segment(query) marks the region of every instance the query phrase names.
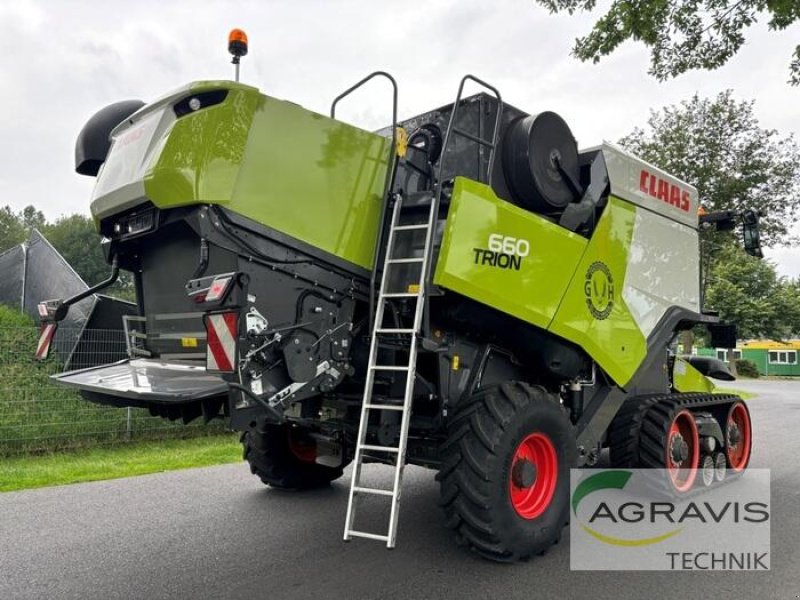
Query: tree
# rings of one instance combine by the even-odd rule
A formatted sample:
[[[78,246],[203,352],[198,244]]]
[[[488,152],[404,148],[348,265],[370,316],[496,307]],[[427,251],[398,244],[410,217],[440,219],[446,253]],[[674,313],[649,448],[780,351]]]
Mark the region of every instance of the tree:
[[[90,285],[98,282],[107,277],[110,268],[104,258],[100,244],[100,238],[96,231],[92,220],[84,215],[76,214],[58,218],[56,222],[45,227],[42,232],[49,241],[84,280]]]
[[[18,213],[14,213],[9,206],[0,208],[0,253],[26,240],[31,229],[35,228],[41,230],[46,224],[46,220],[42,212],[38,210],[30,204]]]
[[[46,219],[43,213],[31,205],[27,205],[19,214],[19,218],[25,231],[28,232],[32,229],[42,230],[42,229],[46,224]]]
[[[19,217],[13,212],[9,206],[5,206],[0,209],[0,253],[11,248],[24,241],[26,237],[26,231]]]
[[[573,53],[579,60],[598,62],[602,57],[610,54],[628,40],[642,41],[651,51],[650,73],[662,81],[694,69],[713,70],[725,64],[745,43],[744,31],[761,18],[767,16],[770,30],[784,30],[800,18],[800,3],[796,0],[614,0],[607,13],[598,20],[589,34],[576,40]],[[553,13],[565,11],[570,14],[580,11],[590,11],[595,8],[596,0],[536,0]],[[800,45],[797,45],[791,62],[789,84],[800,85]]]
[[[86,283],[91,286],[107,278],[111,266],[106,262],[100,243],[100,237],[91,218],[83,215],[75,214],[57,219],[55,223],[49,223],[41,211],[30,205],[15,214],[9,206],[0,208],[0,253],[28,239],[31,229],[38,229]],[[132,277],[123,271],[118,282],[102,292],[129,300],[136,300]]]
[[[736,101],[729,89],[713,99],[701,98],[697,95],[677,106],[673,105],[651,113],[646,129],[637,128],[619,143],[639,156],[697,187],[702,205],[709,211],[754,209],[762,211],[762,243],[766,247],[794,242],[790,229],[800,210],[800,149],[792,136],[781,137],[777,131],[761,128],[753,111],[754,101]]]
[[[774,266],[769,261],[756,259],[747,255],[736,244],[728,243],[723,246],[709,273],[706,305],[719,311],[721,318],[726,321],[736,323],[740,338],[754,338],[765,337],[778,340],[787,339],[800,330],[800,296],[797,283],[777,277]]]
[[[55,223],[44,226],[42,233],[89,286],[93,285],[107,278],[111,269],[104,257],[100,242],[100,237],[91,218],[83,215],[74,214],[69,216],[59,218]],[[126,274],[122,274],[118,283],[101,292],[130,299],[134,297],[131,277]]]
[[[754,114],[752,102],[736,102],[729,90],[712,99],[701,99],[697,95],[677,106],[671,106],[652,112],[645,129],[637,128],[619,143],[637,155],[697,187],[702,205],[709,211],[755,209],[762,212],[762,243],[767,247],[794,241],[790,228],[800,210],[800,150],[792,137],[782,137],[775,131],[761,128]],[[722,320],[738,324],[741,337],[782,337],[800,331],[800,303],[797,284],[779,279],[772,264],[752,258],[744,253],[734,235],[704,231],[701,236],[702,261],[704,273],[702,295],[706,307],[718,310]],[[684,347],[692,347],[692,335],[689,331],[682,340]]]

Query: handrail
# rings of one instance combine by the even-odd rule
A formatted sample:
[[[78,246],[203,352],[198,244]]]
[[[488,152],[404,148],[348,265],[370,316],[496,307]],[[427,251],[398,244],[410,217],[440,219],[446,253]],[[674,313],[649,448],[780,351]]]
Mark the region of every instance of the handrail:
[[[470,80],[491,91],[495,96],[498,102],[495,123],[487,168],[487,184],[492,171],[496,154],[496,149],[499,131],[503,112],[503,104],[501,95],[498,89],[486,82],[470,74],[466,74],[462,79],[459,86],[456,101],[451,112],[449,121],[442,147],[441,156],[438,167],[437,180],[441,186],[441,176],[446,157],[446,151],[449,141],[454,129],[455,120],[463,94],[463,90],[466,82]]]
[[[453,133],[459,134],[481,145],[490,147],[485,183],[489,184],[497,150],[499,133],[503,112],[503,103],[501,95],[498,89],[486,82],[468,73],[462,79],[459,85],[457,97],[451,112],[441,151],[435,182],[436,189],[432,201],[434,205],[432,212],[434,219],[438,219],[438,212],[441,202],[444,181],[442,179],[449,141]],[[455,127],[457,113],[461,102],[464,88],[467,81],[472,81],[489,90],[493,93],[497,101],[496,117],[491,142],[460,130]],[[423,315],[423,331],[426,338],[431,337],[429,294],[425,294],[425,309]],[[432,263],[434,252],[430,252],[427,259],[425,289],[430,290],[434,275]],[[428,234],[433,237],[435,229],[435,222]]]
[[[389,157],[383,195],[379,225],[376,237],[370,280],[369,299],[369,329],[372,329],[375,311],[375,293],[376,273],[383,233],[383,224],[385,220],[388,199],[394,183],[397,161],[397,154],[396,150],[397,138],[398,87],[395,79],[388,73],[384,71],[375,71],[362,79],[336,97],[331,104],[330,117],[335,120],[337,103],[371,80],[377,77],[383,77],[389,80],[393,89],[392,123],[391,132],[391,144],[389,152]]]

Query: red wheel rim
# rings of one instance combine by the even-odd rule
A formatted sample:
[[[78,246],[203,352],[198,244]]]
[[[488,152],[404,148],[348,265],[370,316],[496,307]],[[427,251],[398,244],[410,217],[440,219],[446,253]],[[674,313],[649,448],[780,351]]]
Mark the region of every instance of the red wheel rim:
[[[695,419],[689,410],[683,410],[674,417],[668,432],[665,453],[666,463],[672,485],[679,492],[688,491],[694,483],[699,463],[699,437]],[[686,443],[686,458],[682,460],[676,459],[673,450],[681,441]]]
[[[737,402],[731,408],[728,414],[726,425],[726,452],[730,468],[738,472],[744,470],[748,463],[750,455],[752,438],[750,416],[746,407],[742,402]],[[738,432],[737,439],[735,444],[731,444],[731,437],[734,431]]]
[[[558,479],[558,457],[554,446],[547,435],[542,433],[533,433],[524,438],[517,448],[512,459],[509,475],[510,498],[512,505],[519,516],[529,520],[539,517],[548,507],[554,495]],[[527,487],[515,477],[515,469],[532,464],[536,471],[532,483]]]
[[[302,433],[295,428],[289,428],[288,433],[288,444],[290,452],[299,460],[304,462],[315,463],[317,455],[316,444],[313,439],[308,438],[302,435]]]

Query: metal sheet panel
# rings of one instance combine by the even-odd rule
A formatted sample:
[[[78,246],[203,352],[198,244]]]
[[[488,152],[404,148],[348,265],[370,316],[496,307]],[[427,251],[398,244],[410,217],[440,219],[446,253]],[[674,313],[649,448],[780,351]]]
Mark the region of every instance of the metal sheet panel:
[[[69,264],[39,231],[33,230],[28,243],[24,312],[38,318],[37,305],[44,300],[56,298],[66,298],[87,290],[88,286]],[[82,327],[90,315],[95,299],[90,297],[71,307],[68,315],[62,323],[60,327]]]
[[[20,309],[22,304],[24,280],[25,272],[25,244],[20,244],[0,254],[0,288],[0,304],[8,306],[16,309]]]
[[[25,293],[23,311],[39,321],[37,306],[41,301],[56,298],[66,298],[86,290],[88,286],[39,231],[33,230],[27,245],[27,259],[25,283]],[[78,340],[92,311],[96,300],[93,295],[70,307],[68,314],[60,324],[53,341],[53,348],[60,353],[71,352]]]
[[[74,371],[53,376],[59,383],[85,391],[136,400],[160,403],[181,403],[227,394],[227,385],[219,376],[208,374],[203,366],[199,366],[195,363],[173,361],[165,362],[154,359],[135,359],[121,361],[113,364]]]
[[[542,328],[549,325],[557,311],[587,244],[585,239],[537,215],[499,199],[490,187],[459,176],[456,180],[445,233],[435,272],[435,283]],[[498,249],[495,244],[512,246]]]
[[[601,150],[606,161],[611,185],[611,193],[614,195],[660,215],[697,229],[698,225],[698,210],[699,202],[696,188],[651,164],[636,157],[614,144],[605,142],[600,146],[586,150]]]
[[[645,337],[649,336],[666,311],[673,306],[679,306],[693,312],[700,312],[699,267],[699,240],[697,231],[683,224],[661,218],[649,211],[637,210],[623,291],[625,301]]]

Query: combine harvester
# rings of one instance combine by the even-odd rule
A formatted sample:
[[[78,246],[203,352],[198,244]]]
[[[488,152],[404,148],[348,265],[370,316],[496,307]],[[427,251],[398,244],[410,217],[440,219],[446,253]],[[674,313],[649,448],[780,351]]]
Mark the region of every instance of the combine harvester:
[[[376,72],[335,98],[328,118],[238,82],[238,60],[247,52],[246,37],[235,29],[229,46],[237,66],[237,81],[192,82],[152,103],[122,102],[101,110],[85,125],[76,144],[77,172],[97,177],[91,209],[113,270],[107,286],[123,268],[135,277],[139,316],[126,319],[131,359],[55,377],[98,404],[143,407],[168,419],[225,418],[241,437],[250,470],[269,486],[301,490],[329,484],[353,463],[343,538],[364,537],[395,545],[404,465],[411,464],[437,469],[446,521],[459,541],[491,560],[512,561],[542,553],[557,541],[568,518],[569,468],[594,465],[605,447],[614,466],[666,468],[665,484],[679,495],[747,468],[753,439],[748,408],[736,395],[715,394],[706,375],[733,378],[720,361],[675,356],[677,334],[701,323],[712,330],[712,346],[733,347],[736,333],[701,307],[697,192],[691,186],[607,143],[580,152],[566,123],[552,111],[532,115],[504,103],[497,89],[468,74],[462,81],[454,103],[398,123],[397,87],[389,74]],[[393,85],[392,126],[377,134],[335,120],[340,101],[379,76]],[[375,495],[388,503],[388,524],[377,532],[358,527],[358,500]],[[757,252],[757,215],[709,214],[702,221],[726,229],[743,220],[749,251]],[[43,348],[72,300],[43,302]],[[365,484],[363,464],[381,462],[393,468],[392,485],[379,489]],[[466,83],[483,87],[487,93],[461,97]]]

